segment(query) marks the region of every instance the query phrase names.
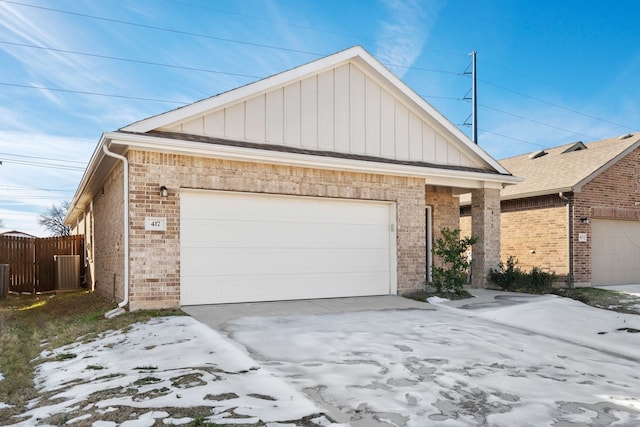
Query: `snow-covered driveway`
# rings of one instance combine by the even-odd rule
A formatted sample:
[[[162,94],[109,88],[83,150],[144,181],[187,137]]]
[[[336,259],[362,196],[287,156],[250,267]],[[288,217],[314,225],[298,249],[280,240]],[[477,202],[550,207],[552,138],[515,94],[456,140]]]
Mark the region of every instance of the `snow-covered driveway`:
[[[574,301],[551,296],[514,306],[467,310],[438,305],[438,310],[390,310],[273,317],[247,317],[235,320],[225,325],[229,336],[243,345],[262,366],[310,397],[337,422],[348,423],[353,427],[442,425],[447,426],[529,426],[640,425],[640,333],[630,333],[640,328],[640,317],[591,308]]]

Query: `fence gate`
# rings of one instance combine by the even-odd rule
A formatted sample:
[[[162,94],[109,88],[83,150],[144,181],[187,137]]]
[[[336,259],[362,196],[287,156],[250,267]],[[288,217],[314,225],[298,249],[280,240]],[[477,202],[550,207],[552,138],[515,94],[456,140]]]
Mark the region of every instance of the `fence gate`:
[[[84,277],[84,235],[78,235],[70,236],[46,238],[31,238],[8,236],[0,236],[0,264],[9,264],[9,290],[15,292],[24,292],[31,293],[51,291],[55,290],[56,282],[54,255],[80,255],[80,275]]]

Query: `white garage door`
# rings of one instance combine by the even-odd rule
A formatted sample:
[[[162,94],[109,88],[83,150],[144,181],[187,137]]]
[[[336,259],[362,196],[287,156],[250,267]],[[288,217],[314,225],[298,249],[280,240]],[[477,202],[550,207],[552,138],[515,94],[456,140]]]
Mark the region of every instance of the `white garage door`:
[[[592,285],[633,284],[640,283],[640,221],[611,220],[592,220]]]
[[[395,239],[395,204],[380,202],[209,191],[182,190],[180,196],[181,222],[180,239],[181,305],[337,297],[390,294],[396,291],[395,274],[396,262]]]

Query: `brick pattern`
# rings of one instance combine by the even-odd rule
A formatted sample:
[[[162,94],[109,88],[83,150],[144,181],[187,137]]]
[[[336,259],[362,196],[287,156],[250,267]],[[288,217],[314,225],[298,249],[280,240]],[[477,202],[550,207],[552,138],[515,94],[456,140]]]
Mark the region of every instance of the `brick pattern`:
[[[180,188],[220,190],[353,199],[395,201],[397,208],[397,270],[398,292],[403,292],[421,287],[425,277],[425,249],[424,180],[412,178],[365,174],[212,159],[137,151],[130,151],[128,155],[130,167],[130,220],[131,224],[130,245],[130,310],[179,306],[180,255],[179,250]],[[144,231],[144,219],[148,216],[167,217],[167,232]],[[169,188],[169,197],[162,199],[158,191],[161,184]],[[96,228],[104,229],[99,221],[96,207]],[[457,204],[452,211],[457,220]]]
[[[505,261],[510,255],[518,259],[520,269],[528,271],[536,266],[544,271],[552,272],[559,276],[566,276],[568,272],[568,229],[567,225],[568,211],[566,206],[506,212],[501,215],[501,232],[502,260]]]
[[[528,270],[535,266],[558,275],[560,280],[565,280],[569,272],[568,212],[567,201],[562,200],[557,194],[533,198],[521,199],[502,202],[501,231],[502,261],[512,254],[517,258],[522,269]],[[640,192],[640,147],[626,156],[584,186],[580,191],[571,196],[573,206],[572,225],[574,286],[591,286],[591,218],[628,220],[635,221],[640,220]],[[466,210],[460,220],[462,235],[469,235],[471,227],[471,219]],[[582,232],[587,235],[587,242],[579,242],[579,236]],[[589,220],[583,223],[582,218]]]
[[[574,213],[573,218],[574,232],[573,236],[574,248],[574,281],[576,286],[591,286],[591,219],[595,217],[607,219],[623,219],[619,217],[624,215],[626,220],[636,220],[633,218],[640,218],[640,206],[636,205],[640,200],[640,195],[638,191],[640,156],[640,147],[620,160],[614,165],[585,185],[580,192],[574,194]],[[587,233],[587,242],[578,242],[579,233]],[[580,218],[587,218],[589,223],[582,222]]]
[[[427,185],[425,192],[425,204],[432,207],[432,238],[431,246],[441,235],[441,230],[444,228],[454,229],[459,228],[459,198],[454,196],[451,187],[440,187]],[[434,266],[442,266],[442,261],[438,256],[433,259]]]
[[[95,276],[94,288],[96,293],[113,301],[120,301],[124,299],[124,276],[123,215],[124,195],[123,164],[119,162],[104,183],[102,188],[95,197],[93,201],[94,213],[93,217],[95,237],[93,241],[94,270]]]
[[[473,261],[472,266],[472,277],[471,286],[477,288],[481,288],[486,286],[486,278],[490,270],[497,267],[500,260],[500,244],[501,226],[500,203],[500,189],[476,189],[472,190],[471,213],[471,231],[472,235],[478,238],[478,241],[472,248]]]

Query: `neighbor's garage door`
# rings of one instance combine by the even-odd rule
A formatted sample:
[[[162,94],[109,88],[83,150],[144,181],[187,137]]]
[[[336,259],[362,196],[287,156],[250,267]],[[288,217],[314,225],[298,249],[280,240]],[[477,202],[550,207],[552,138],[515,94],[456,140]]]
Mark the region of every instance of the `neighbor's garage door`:
[[[395,233],[393,229],[396,205],[392,203],[227,192],[182,190],[180,196],[181,224],[180,237],[181,305],[375,295],[395,293]]]
[[[593,219],[592,224],[592,285],[627,284],[633,284],[640,283],[640,221],[608,220]]]

